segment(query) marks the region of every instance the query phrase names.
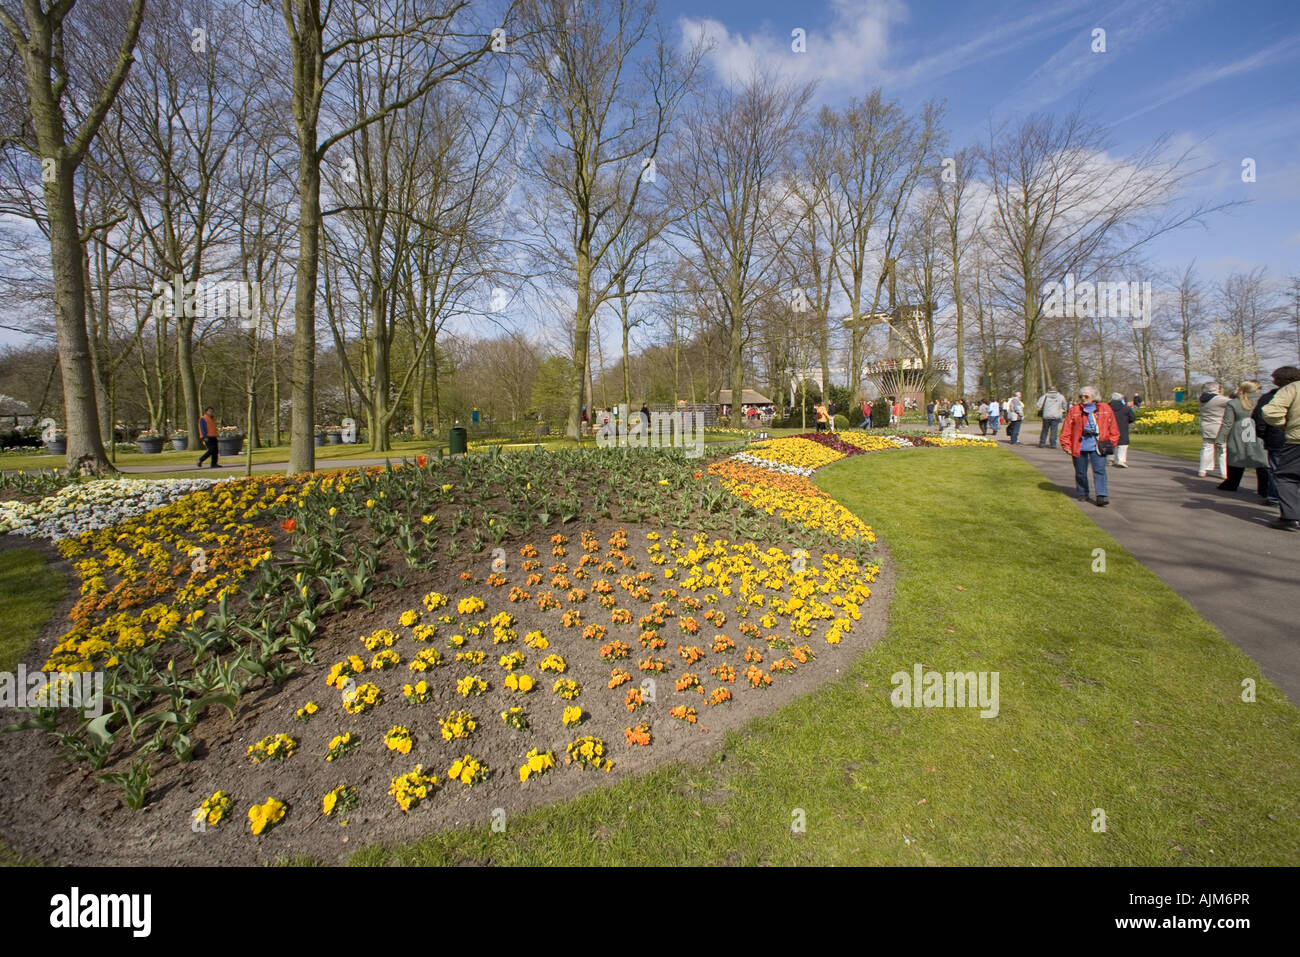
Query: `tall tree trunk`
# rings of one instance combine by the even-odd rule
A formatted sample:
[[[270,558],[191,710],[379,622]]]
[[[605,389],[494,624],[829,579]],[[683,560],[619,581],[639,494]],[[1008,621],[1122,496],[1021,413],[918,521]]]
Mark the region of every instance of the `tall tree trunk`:
[[[202,445],[198,430],[199,405],[201,398],[197,384],[194,363],[193,340],[194,318],[184,314],[183,304],[178,303],[176,308],[178,333],[177,338],[177,371],[180,381],[184,405],[184,423],[189,436],[190,447],[198,448]],[[178,408],[176,417],[178,427],[182,419]]]
[[[583,405],[584,381],[589,361],[589,340],[591,321],[590,299],[591,295],[591,261],[590,244],[586,239],[580,239],[576,248],[577,300],[575,315],[575,329],[574,352],[572,358],[569,416],[566,426],[566,436],[576,439],[580,434],[580,422]],[[590,396],[587,405],[591,405]]]
[[[61,366],[67,437],[66,462],[71,464],[87,454],[102,468],[110,468],[101,437],[96,385],[86,324],[84,275],[82,249],[76,215],[74,188],[75,165],[60,154],[53,157],[57,172],[52,181],[45,183],[45,196],[50,235],[57,346]],[[55,115],[37,118],[38,133],[43,147],[50,142],[51,148],[44,154],[62,153],[62,142],[55,146],[53,141],[62,139],[61,120]]]
[[[320,210],[320,170],[316,150],[316,130],[313,122],[309,128],[300,128],[299,195],[300,208],[299,249],[295,288],[295,334],[291,386],[290,473],[313,472],[315,460],[314,443],[315,304],[319,250]]]

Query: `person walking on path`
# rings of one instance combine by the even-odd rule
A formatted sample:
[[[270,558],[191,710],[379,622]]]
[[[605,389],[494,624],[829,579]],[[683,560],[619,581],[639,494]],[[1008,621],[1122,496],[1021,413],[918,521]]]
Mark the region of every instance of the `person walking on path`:
[[[950,416],[954,425],[954,429],[958,429],[966,425],[966,411],[964,403],[961,399],[955,399],[950,408]]]
[[[1229,400],[1220,393],[1220,385],[1217,381],[1206,384],[1199,399],[1201,422],[1202,446],[1198,473],[1198,477],[1206,477],[1208,472],[1218,472],[1221,478],[1227,479],[1226,450],[1217,441],[1225,410]]]
[[[1089,386],[1080,390],[1079,403],[1071,407],[1060,432],[1061,447],[1073,456],[1077,493],[1081,501],[1089,498],[1088,468],[1092,468],[1094,503],[1102,508],[1109,504],[1106,465],[1106,456],[1112,452],[1119,438],[1119,432],[1113,411],[1108,404],[1098,402],[1096,390]]]
[[[1227,478],[1216,487],[1222,491],[1236,492],[1246,468],[1255,468],[1257,492],[1261,499],[1268,500],[1269,483],[1268,452],[1251,416],[1259,396],[1259,383],[1253,380],[1242,381],[1235,397],[1230,400],[1224,411],[1222,424],[1215,442],[1226,446]]]
[[[926,406],[927,422],[927,427],[933,427],[934,423],[936,407],[935,403],[932,399]]]
[[[1291,531],[1300,531],[1300,375],[1296,379],[1279,388],[1271,400],[1261,409],[1265,423],[1285,429],[1285,442],[1281,450],[1276,453],[1274,474],[1280,506],[1280,517],[1273,527]]]
[[[207,407],[199,421],[200,436],[206,446],[206,451],[198,460],[196,467],[201,469],[204,461],[210,457],[212,462],[211,467],[218,468],[218,454],[219,450],[218,441],[219,431],[213,413],[213,407]]]
[[[816,423],[815,431],[819,433],[826,431],[828,415],[825,405],[817,404],[814,408]]]
[[[1019,444],[1019,436],[1023,421],[1025,408],[1021,392],[1017,391],[1008,401],[1006,411],[1008,423],[1008,434],[1012,445]]]
[[[863,398],[861,409],[863,417],[859,429],[870,429],[872,426],[872,410],[870,402]]]
[[[1256,433],[1262,440],[1269,457],[1267,504],[1274,506],[1279,506],[1276,482],[1276,457],[1285,445],[1286,437],[1284,429],[1270,424],[1265,421],[1262,414],[1263,407],[1269,403],[1280,389],[1291,382],[1300,380],[1300,367],[1284,366],[1273,371],[1271,379],[1275,387],[1259,397],[1251,414],[1256,428]]]
[[[1135,422],[1135,413],[1132,407],[1126,403],[1123,395],[1119,393],[1111,393],[1109,404],[1116,419],[1119,435],[1115,451],[1115,466],[1121,468],[1128,468],[1127,459],[1130,426]]]
[[[987,400],[981,400],[977,410],[979,425],[982,435],[987,435],[987,431],[989,422],[989,406]]]
[[[1057,434],[1067,407],[1067,401],[1063,395],[1053,387],[1049,388],[1039,399],[1037,405],[1037,409],[1042,420],[1042,428],[1039,439],[1039,448],[1046,446],[1056,448]]]

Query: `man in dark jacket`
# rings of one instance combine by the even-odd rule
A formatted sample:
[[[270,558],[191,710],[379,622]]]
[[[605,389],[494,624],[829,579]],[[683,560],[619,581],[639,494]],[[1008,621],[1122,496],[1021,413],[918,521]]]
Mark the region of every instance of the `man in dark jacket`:
[[[1127,455],[1129,444],[1130,425],[1135,421],[1135,413],[1132,407],[1127,404],[1123,395],[1119,393],[1111,393],[1109,404],[1114,414],[1119,432],[1119,438],[1115,450],[1115,466],[1121,468],[1127,468]]]
[[[1286,428],[1266,423],[1262,413],[1263,407],[1274,399],[1277,393],[1282,387],[1300,379],[1300,368],[1293,366],[1284,366],[1273,371],[1272,378],[1275,388],[1263,394],[1256,400],[1251,416],[1257,433],[1268,453],[1269,465],[1267,472],[1267,505],[1278,506],[1279,502],[1276,480],[1277,457],[1286,444]]]

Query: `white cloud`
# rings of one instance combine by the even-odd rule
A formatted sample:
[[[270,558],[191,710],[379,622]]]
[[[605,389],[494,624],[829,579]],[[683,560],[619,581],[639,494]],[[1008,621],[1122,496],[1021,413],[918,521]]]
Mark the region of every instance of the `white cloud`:
[[[906,6],[898,0],[832,0],[830,26],[825,30],[814,29],[792,17],[788,28],[772,28],[747,35],[731,32],[725,24],[713,19],[682,18],[680,25],[684,41],[692,42],[701,36],[712,42],[711,62],[720,79],[728,83],[740,82],[757,69],[773,72],[801,82],[819,81],[826,87],[859,87],[876,82],[883,76],[889,52],[891,26],[906,19]],[[792,32],[795,28],[805,30],[806,53],[794,52]]]

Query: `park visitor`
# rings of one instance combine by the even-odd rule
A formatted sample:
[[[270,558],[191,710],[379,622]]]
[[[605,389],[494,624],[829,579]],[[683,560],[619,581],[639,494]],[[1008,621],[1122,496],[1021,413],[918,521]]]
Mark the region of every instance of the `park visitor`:
[[[1199,399],[1202,442],[1198,477],[1206,477],[1208,472],[1218,472],[1220,478],[1227,479],[1226,449],[1217,443],[1217,439],[1222,422],[1225,409],[1229,400],[1220,393],[1220,383],[1211,381],[1205,385]]]
[[[1039,441],[1040,448],[1046,445],[1052,448],[1056,447],[1058,430],[1060,426],[1068,404],[1064,396],[1052,386],[1038,400],[1037,407],[1042,423]]]
[[[1111,394],[1109,404],[1116,419],[1119,435],[1115,451],[1115,466],[1121,468],[1128,468],[1127,461],[1130,427],[1135,421],[1136,416],[1133,408],[1126,403],[1124,396],[1117,392]]]
[[[1094,503],[1102,508],[1108,505],[1108,493],[1106,467],[1106,456],[1112,452],[1120,436],[1113,412],[1108,404],[1097,402],[1097,391],[1090,387],[1080,389],[1078,403],[1072,406],[1066,416],[1060,434],[1061,447],[1073,456],[1077,494],[1080,501],[1089,499],[1089,486],[1088,469],[1092,469]]]
[[[985,400],[981,400],[977,412],[981,434],[986,435],[989,422],[989,403]]]
[[[1300,368],[1292,366],[1282,366],[1272,373],[1274,388],[1262,394],[1257,400],[1251,414],[1256,428],[1256,432],[1263,442],[1269,457],[1267,504],[1274,506],[1279,505],[1275,476],[1276,466],[1276,454],[1282,450],[1285,444],[1285,429],[1266,423],[1262,414],[1263,407],[1272,401],[1279,389],[1293,381],[1300,380]]]
[[[1008,432],[1010,444],[1019,444],[1019,436],[1023,421],[1025,408],[1021,392],[1017,391],[1008,401],[1006,409],[1006,415],[1008,422]]]
[[[965,406],[961,399],[954,400],[950,408],[950,414],[955,428],[959,428],[966,424],[966,413]]]
[[[1257,432],[1252,415],[1259,396],[1260,386],[1256,380],[1245,380],[1240,384],[1236,396],[1231,399],[1224,410],[1222,423],[1215,442],[1226,447],[1227,477],[1216,487],[1222,491],[1236,492],[1247,467],[1256,470],[1257,493],[1261,499],[1268,500],[1269,483],[1268,453],[1261,436]]]
[[[213,413],[213,407],[207,407],[199,421],[200,438],[205,442],[206,450],[197,462],[196,467],[201,468],[205,459],[211,458],[211,468],[218,468],[218,454],[219,450],[218,441],[219,431]]]
[[[1000,403],[995,399],[990,399],[989,404],[988,413],[989,417],[988,422],[991,433],[996,437],[1001,425],[1001,418],[1002,412]]]
[[[1300,368],[1282,367],[1287,370],[1287,377],[1295,376],[1285,385],[1281,386],[1261,411],[1266,423],[1284,429],[1284,444],[1273,458],[1274,474],[1281,515],[1273,527],[1291,531],[1300,531]]]
[[[817,404],[814,409],[816,424],[816,432],[820,433],[826,430],[828,414],[825,405]]]
[[[934,424],[936,406],[935,402],[932,400],[927,403],[926,409],[927,419],[927,426],[931,428]]]

